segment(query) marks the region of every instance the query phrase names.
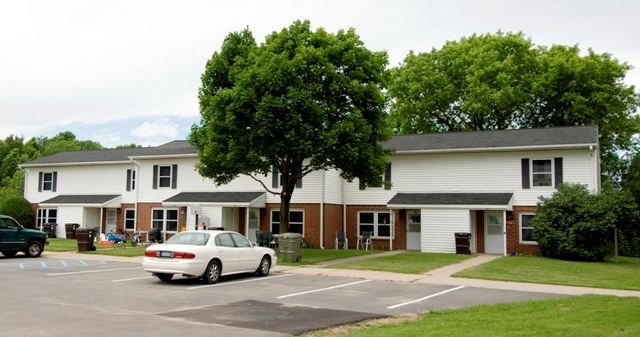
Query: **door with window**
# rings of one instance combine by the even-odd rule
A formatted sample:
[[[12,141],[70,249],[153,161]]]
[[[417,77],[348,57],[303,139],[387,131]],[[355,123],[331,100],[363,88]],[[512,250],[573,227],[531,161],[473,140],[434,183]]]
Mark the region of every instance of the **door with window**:
[[[248,239],[252,242],[256,242],[256,232],[259,228],[259,220],[258,216],[259,214],[259,210],[257,209],[250,209],[249,212],[248,231],[247,235]]]
[[[485,253],[494,254],[504,254],[504,215],[502,211],[493,212],[488,210],[485,214]]]
[[[111,232],[111,231],[116,232],[116,224],[117,210],[115,209],[107,209],[106,215],[105,234],[107,234]]]
[[[407,250],[412,250],[421,251],[421,210],[406,210],[407,217],[407,221],[406,228],[407,228],[406,247]]]

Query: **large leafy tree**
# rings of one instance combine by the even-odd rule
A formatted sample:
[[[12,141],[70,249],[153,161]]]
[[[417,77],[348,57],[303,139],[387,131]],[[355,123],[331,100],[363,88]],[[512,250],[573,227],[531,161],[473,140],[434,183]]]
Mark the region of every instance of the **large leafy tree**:
[[[447,43],[441,48],[418,54],[410,52],[402,64],[392,70],[393,78],[389,86],[389,93],[393,100],[390,113],[395,132],[403,134],[455,131],[582,125],[593,124],[599,127],[603,164],[602,171],[609,177],[615,176],[620,166],[618,152],[633,149],[633,134],[640,132],[640,123],[635,113],[640,103],[640,96],[633,86],[624,85],[624,79],[631,66],[619,61],[608,54],[598,54],[590,50],[582,57],[577,46],[572,47],[555,45],[549,48],[536,46],[521,33],[499,33],[494,34],[476,35]]]
[[[193,125],[189,137],[190,143],[198,148],[200,160],[196,167],[202,176],[211,178],[216,185],[225,185],[240,175],[247,175],[260,182],[267,191],[281,197],[280,214],[289,214],[289,204],[298,180],[314,170],[339,169],[343,178],[350,182],[357,177],[367,184],[378,184],[386,166],[388,152],[383,149],[379,142],[389,139],[390,133],[385,117],[386,100],[382,92],[386,86],[386,67],[388,60],[386,52],[375,52],[368,50],[353,29],[332,34],[321,28],[313,31],[308,21],[296,21],[289,27],[268,35],[265,42],[258,46],[249,30],[231,33],[226,37],[219,52],[215,52],[206,65],[199,94],[201,119],[199,125]],[[273,166],[281,176],[281,191],[270,190],[260,179],[272,171]],[[288,231],[288,216],[280,216],[280,233]]]

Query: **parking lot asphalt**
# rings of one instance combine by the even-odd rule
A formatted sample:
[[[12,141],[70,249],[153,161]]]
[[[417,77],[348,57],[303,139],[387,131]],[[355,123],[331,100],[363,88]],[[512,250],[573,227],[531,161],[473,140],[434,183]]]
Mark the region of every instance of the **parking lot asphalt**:
[[[331,268],[315,274],[302,272],[321,268],[299,268],[277,267],[281,270],[266,277],[247,275],[224,277],[216,285],[206,285],[197,280],[177,277],[170,282],[162,282],[141,269],[140,258],[118,258],[86,254],[45,252],[42,257],[34,259],[24,258],[0,259],[0,304],[14,309],[0,313],[0,324],[5,335],[52,336],[74,336],[99,335],[138,336],[142,335],[167,336],[208,333],[223,336],[250,334],[254,336],[287,336],[338,325],[353,323],[367,319],[434,310],[466,307],[476,305],[557,297],[562,295],[536,292],[481,288],[470,286],[434,284],[420,282],[394,282],[362,273],[343,276],[330,274]]]

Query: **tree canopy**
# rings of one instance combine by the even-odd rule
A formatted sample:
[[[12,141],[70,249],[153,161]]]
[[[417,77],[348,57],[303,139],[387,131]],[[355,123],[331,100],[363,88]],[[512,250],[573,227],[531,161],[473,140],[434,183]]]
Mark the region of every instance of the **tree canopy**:
[[[312,171],[335,168],[340,170],[342,177],[348,181],[358,178],[367,184],[378,184],[386,166],[388,152],[379,144],[391,135],[386,121],[386,99],[382,92],[386,87],[387,52],[375,52],[368,50],[353,29],[330,34],[323,29],[311,30],[309,21],[296,21],[290,26],[267,36],[265,42],[258,46],[248,28],[241,32],[230,33],[225,39],[219,52],[215,52],[206,65],[199,94],[201,120],[198,125],[193,125],[189,137],[190,143],[198,148],[200,162],[196,165],[198,172],[218,185],[226,184],[240,175],[247,175],[260,182],[260,175],[268,175],[274,166],[282,178],[280,191],[273,191],[263,183],[265,190],[281,197],[281,214],[288,214],[291,197],[298,180]],[[287,231],[288,217],[282,215],[280,231]]]
[[[606,53],[598,54],[590,50],[582,57],[578,46],[553,45],[552,47],[536,46],[521,33],[499,33],[494,34],[476,35],[448,42],[441,48],[418,54],[411,52],[399,66],[393,69],[389,89],[392,100],[390,115],[395,132],[402,134],[456,131],[583,125],[598,125],[603,163],[602,170],[608,177],[616,174],[619,163],[618,152],[632,150],[634,146],[633,135],[640,132],[640,122],[635,113],[640,103],[640,96],[633,86],[624,85],[624,79],[631,66],[621,62]]]

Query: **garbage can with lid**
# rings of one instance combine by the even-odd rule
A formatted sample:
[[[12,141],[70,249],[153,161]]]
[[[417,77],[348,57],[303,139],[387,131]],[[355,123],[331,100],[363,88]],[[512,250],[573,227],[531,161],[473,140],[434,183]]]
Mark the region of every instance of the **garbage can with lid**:
[[[76,239],[76,230],[79,226],[79,224],[75,223],[67,223],[66,225],[65,223],[65,228],[66,238],[69,239]]]
[[[280,257],[283,262],[298,262],[301,260],[300,251],[300,242],[302,235],[298,233],[284,233],[279,236],[279,247],[281,256]]]
[[[56,238],[56,230],[57,224],[55,223],[46,223],[42,224],[42,231],[46,233],[47,233],[48,238]]]
[[[88,251],[94,251],[97,249],[94,245],[95,229],[85,228],[77,228],[76,233],[78,249],[79,252]]]
[[[455,233],[456,254],[470,254],[470,245],[471,233]]]

